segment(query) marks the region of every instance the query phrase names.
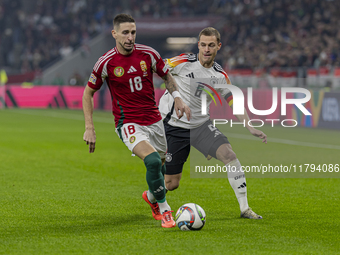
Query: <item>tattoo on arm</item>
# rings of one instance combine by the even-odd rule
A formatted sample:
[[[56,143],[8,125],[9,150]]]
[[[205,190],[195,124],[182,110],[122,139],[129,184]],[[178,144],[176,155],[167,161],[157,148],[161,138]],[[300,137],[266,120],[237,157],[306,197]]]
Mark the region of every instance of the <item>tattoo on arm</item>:
[[[164,76],[161,78],[164,80],[165,84],[166,87],[170,94],[171,94],[175,91],[178,91],[178,88],[176,83],[171,74],[169,72]]]

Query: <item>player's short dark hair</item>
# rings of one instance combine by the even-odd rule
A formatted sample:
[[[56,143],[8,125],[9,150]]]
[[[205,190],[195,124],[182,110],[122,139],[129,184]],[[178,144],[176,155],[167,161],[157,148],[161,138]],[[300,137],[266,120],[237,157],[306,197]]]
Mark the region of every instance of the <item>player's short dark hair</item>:
[[[220,42],[221,37],[220,34],[217,29],[216,29],[212,27],[209,27],[205,28],[199,33],[198,40],[200,40],[200,38],[202,35],[207,36],[215,36],[217,40],[217,43],[221,43]]]
[[[131,23],[135,23],[135,21],[131,15],[122,13],[123,14],[120,14],[116,15],[113,21],[113,27],[119,27],[121,23],[125,23],[127,22]]]

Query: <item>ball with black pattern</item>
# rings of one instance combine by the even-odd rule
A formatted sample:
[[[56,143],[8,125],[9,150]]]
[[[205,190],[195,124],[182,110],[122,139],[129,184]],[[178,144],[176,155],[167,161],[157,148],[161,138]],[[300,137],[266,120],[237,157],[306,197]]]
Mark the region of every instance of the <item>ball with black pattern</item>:
[[[202,207],[194,203],[187,203],[182,206],[177,210],[175,218],[176,223],[179,228],[184,231],[194,230],[198,230],[202,229],[205,224],[206,220],[206,216],[205,212]]]

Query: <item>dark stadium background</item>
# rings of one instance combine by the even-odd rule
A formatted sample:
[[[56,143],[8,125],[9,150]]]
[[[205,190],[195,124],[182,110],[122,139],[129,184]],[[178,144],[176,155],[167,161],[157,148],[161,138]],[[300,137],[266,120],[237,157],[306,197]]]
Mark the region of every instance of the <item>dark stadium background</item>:
[[[339,254],[339,224],[337,213],[339,209],[340,91],[340,0],[114,0],[0,0],[0,254],[248,254]],[[82,138],[84,127],[81,98],[84,87],[95,63],[100,56],[115,46],[111,33],[113,16],[120,13],[130,13],[137,21],[137,42],[152,46],[165,58],[188,52],[197,53],[197,36],[203,27],[212,26],[220,30],[222,46],[215,60],[227,71],[233,84],[243,88],[253,87],[255,109],[268,109],[271,105],[272,87],[298,87],[310,90],[312,99],[304,105],[313,115],[305,116],[295,107],[290,108],[288,116],[298,120],[298,127],[290,128],[264,126],[260,128],[268,135],[268,144],[263,144],[240,125],[232,129],[227,125],[219,127],[228,137],[243,166],[295,166],[298,170],[306,164],[334,169],[332,173],[318,172],[263,175],[247,178],[249,205],[264,217],[262,221],[245,221],[240,218],[237,202],[226,178],[195,177],[189,172],[202,156],[192,149],[190,162],[185,164],[180,188],[166,196],[174,211],[186,202],[196,202],[207,212],[207,223],[201,231],[185,233],[176,228],[166,232],[152,217],[141,196],[146,187],[144,167],[140,160],[132,156],[115,133],[108,91],[103,87],[95,96],[94,120],[97,138],[96,153],[90,154]],[[156,99],[165,91],[161,79],[155,77]],[[275,118],[284,119],[278,106]],[[291,93],[296,99],[302,96],[298,93]],[[250,115],[254,120],[260,117]]]
[[[316,105],[315,120],[300,120],[302,126],[322,127],[339,128],[340,118],[340,97],[337,92],[340,88],[340,17],[336,14],[340,6],[340,1],[324,0],[282,0],[278,1],[260,0],[217,0],[211,1],[193,0],[149,1],[125,0],[106,1],[100,0],[53,0],[49,1],[17,0],[0,0],[0,61],[1,83],[7,85],[0,90],[0,107],[58,107],[81,108],[80,97],[81,89],[69,91],[69,86],[84,86],[97,58],[116,45],[111,35],[112,19],[116,14],[124,12],[133,15],[137,22],[137,42],[152,46],[160,52],[163,58],[172,57],[184,52],[197,53],[197,35],[202,28],[214,25],[221,33],[222,47],[215,60],[222,65],[229,75],[233,84],[243,88],[250,87],[267,90],[273,87],[304,87],[312,90],[312,100],[308,107],[312,112]],[[40,101],[27,96],[27,90],[20,90],[19,86],[33,86],[31,85],[63,86],[58,93],[50,92],[53,96],[41,105],[35,105],[33,101]],[[102,91],[97,107],[101,109],[109,109],[104,101]],[[155,88],[162,88],[162,80],[155,76]],[[318,103],[320,89],[324,92],[321,97],[332,98]],[[259,103],[258,107],[266,107]]]
[[[48,1],[38,0],[0,0],[0,67],[6,71],[10,81],[19,79],[11,76],[27,74],[20,82],[42,83],[39,77],[28,75],[34,72],[40,75],[66,57],[80,51],[89,66],[75,68],[69,78],[60,72],[61,80],[57,81],[58,73],[49,78],[56,83],[69,85],[72,74],[78,79],[76,85],[84,85],[93,62],[92,56],[89,60],[87,55],[99,55],[92,51],[94,39],[102,34],[110,35],[113,17],[118,13],[125,12],[131,14],[137,21],[138,34],[137,42],[148,44],[156,48],[163,57],[169,57],[185,51],[196,51],[196,44],[172,46],[166,43],[166,38],[172,36],[183,36],[196,37],[200,29],[210,24],[221,31],[223,46],[216,60],[227,70],[242,69],[269,73],[273,69],[295,72],[296,76],[302,78],[306,76],[309,69],[327,68],[330,74],[340,65],[340,33],[338,29],[340,19],[336,12],[340,6],[339,1],[325,0],[281,0],[277,1],[261,0],[215,0],[211,1],[193,0],[149,1],[126,0],[107,1],[99,0],[52,0]],[[114,45],[113,38],[105,38],[107,44],[100,50],[104,52]],[[153,27],[162,25],[167,22],[166,28],[153,31]],[[138,23],[147,21],[149,25],[140,29]],[[193,29],[184,28],[189,21]]]

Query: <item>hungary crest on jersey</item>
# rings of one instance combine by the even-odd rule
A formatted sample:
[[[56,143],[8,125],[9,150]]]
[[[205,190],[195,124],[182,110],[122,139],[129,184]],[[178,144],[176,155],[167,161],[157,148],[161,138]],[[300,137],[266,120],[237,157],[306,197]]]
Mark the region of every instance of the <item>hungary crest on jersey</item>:
[[[124,69],[121,67],[119,66],[115,68],[114,71],[115,76],[120,77],[124,74]]]

